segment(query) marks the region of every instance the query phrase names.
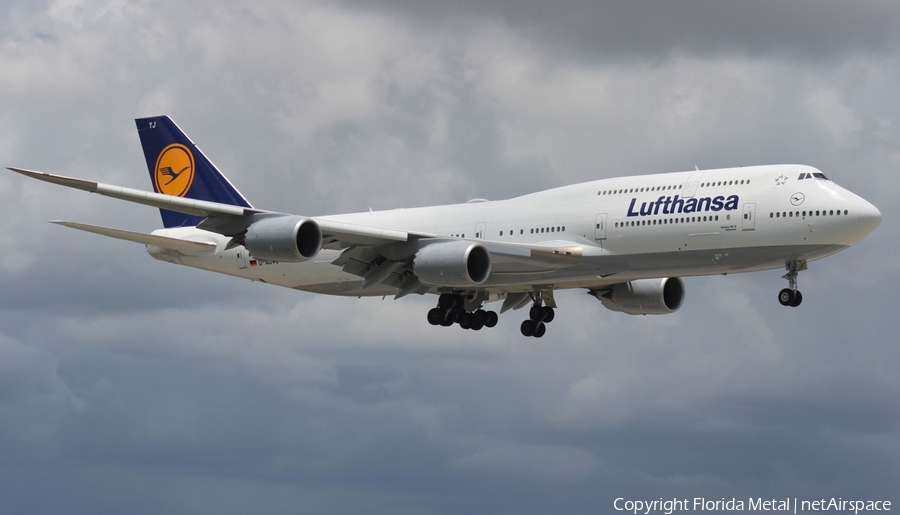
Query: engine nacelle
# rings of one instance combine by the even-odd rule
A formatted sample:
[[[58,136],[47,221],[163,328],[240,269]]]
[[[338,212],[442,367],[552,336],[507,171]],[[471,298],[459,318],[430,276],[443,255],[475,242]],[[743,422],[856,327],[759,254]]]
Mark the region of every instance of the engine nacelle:
[[[279,216],[260,219],[252,224],[248,229],[245,236],[244,243],[251,256],[259,260],[286,262],[297,262],[304,261],[314,258],[322,247],[322,235],[321,230],[316,222],[310,219],[296,216]]]
[[[659,314],[666,314],[676,312],[683,303],[685,296],[685,286],[681,278],[664,278],[660,279],[642,279],[614,285],[610,289],[590,292],[608,309],[634,315]]]
[[[427,245],[418,252],[414,260],[413,266],[416,274],[422,283],[431,286],[468,286],[479,285],[485,282],[491,273],[491,255],[485,247],[477,243],[462,241],[450,241]]]

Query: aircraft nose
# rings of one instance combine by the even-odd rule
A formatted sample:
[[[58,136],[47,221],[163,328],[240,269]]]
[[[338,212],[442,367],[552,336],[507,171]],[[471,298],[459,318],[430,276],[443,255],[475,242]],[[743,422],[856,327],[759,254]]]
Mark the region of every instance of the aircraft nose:
[[[867,235],[874,231],[880,224],[882,216],[879,210],[874,205],[864,200],[858,208],[858,221],[861,229],[865,235]]]

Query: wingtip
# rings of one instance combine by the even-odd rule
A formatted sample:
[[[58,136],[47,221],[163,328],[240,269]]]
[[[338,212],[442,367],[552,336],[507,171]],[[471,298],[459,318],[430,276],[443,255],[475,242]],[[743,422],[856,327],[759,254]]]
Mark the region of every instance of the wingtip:
[[[45,173],[33,170],[15,167],[5,167],[9,170],[23,175],[32,176],[46,175]]]

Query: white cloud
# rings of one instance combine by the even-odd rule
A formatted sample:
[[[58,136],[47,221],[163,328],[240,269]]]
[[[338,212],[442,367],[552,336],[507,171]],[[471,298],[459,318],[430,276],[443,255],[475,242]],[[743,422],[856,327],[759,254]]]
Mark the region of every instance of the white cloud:
[[[855,137],[863,126],[855,114],[841,99],[839,91],[832,86],[811,91],[805,102],[812,116],[829,134],[835,141],[841,142]]]

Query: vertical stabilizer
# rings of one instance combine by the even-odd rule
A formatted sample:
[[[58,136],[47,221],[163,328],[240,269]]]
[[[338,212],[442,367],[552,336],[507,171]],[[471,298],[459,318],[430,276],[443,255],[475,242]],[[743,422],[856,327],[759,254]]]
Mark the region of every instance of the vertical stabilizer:
[[[240,193],[187,136],[167,115],[145,118],[140,118],[135,120],[154,190],[159,193],[244,207],[252,207]],[[161,216],[165,227],[196,226],[204,219],[203,217],[180,213],[160,208]]]

